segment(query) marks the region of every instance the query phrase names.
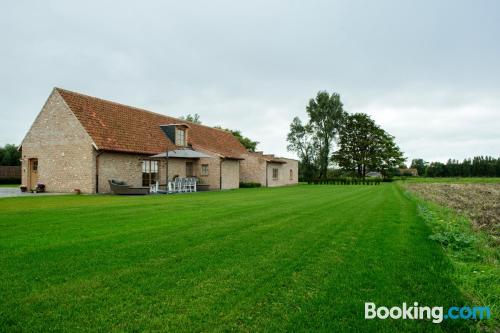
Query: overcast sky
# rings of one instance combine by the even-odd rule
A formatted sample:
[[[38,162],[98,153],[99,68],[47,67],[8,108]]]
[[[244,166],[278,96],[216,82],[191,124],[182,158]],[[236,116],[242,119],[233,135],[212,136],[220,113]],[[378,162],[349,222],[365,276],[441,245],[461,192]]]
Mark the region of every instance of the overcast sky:
[[[296,116],[306,119],[305,105],[320,89],[339,93],[347,112],[366,112],[393,135],[408,158],[422,157],[427,160],[442,160],[484,154],[500,156],[500,0],[445,1],[198,1],[5,1],[0,6],[0,144],[13,143],[19,144],[54,86],[60,87],[173,116],[198,113],[204,124],[239,129],[246,135],[261,142],[258,149],[284,156],[294,156],[286,150],[286,136],[290,122]]]

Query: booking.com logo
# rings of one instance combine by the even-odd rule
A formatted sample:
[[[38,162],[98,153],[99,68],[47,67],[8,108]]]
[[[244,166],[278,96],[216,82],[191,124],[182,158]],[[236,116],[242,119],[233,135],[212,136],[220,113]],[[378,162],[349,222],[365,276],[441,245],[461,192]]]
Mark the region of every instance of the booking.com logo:
[[[426,306],[419,306],[418,302],[414,302],[412,307],[404,303],[400,306],[389,307],[381,306],[377,307],[375,303],[369,302],[365,302],[365,319],[388,319],[425,320],[425,319],[432,320],[433,323],[440,323],[444,320],[455,320],[460,319],[465,320],[476,319],[490,319],[491,316],[490,307],[486,306],[463,306],[459,307],[455,306],[450,307],[445,311],[443,307],[436,306],[432,307]]]

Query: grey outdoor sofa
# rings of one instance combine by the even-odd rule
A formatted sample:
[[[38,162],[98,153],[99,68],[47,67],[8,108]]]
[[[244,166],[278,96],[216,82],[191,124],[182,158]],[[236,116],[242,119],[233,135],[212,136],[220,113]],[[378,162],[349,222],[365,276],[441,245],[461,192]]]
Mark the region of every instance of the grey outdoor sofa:
[[[148,187],[132,187],[128,185],[124,182],[122,182],[114,180],[108,180],[111,190],[114,194],[121,195],[146,195],[150,193],[150,188]]]

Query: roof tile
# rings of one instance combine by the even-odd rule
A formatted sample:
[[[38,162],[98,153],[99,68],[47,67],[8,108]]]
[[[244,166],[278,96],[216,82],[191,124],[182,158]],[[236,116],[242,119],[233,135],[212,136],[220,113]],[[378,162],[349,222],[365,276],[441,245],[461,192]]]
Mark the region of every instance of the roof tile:
[[[188,122],[175,118],[162,115],[145,110],[58,88],[55,88],[81,123],[99,149],[113,151],[147,154],[157,154],[167,149],[172,150],[178,148],[161,132],[160,125],[185,123],[189,125],[188,142],[194,149],[201,148],[228,157],[238,158],[247,151],[237,138],[230,133],[226,131]]]

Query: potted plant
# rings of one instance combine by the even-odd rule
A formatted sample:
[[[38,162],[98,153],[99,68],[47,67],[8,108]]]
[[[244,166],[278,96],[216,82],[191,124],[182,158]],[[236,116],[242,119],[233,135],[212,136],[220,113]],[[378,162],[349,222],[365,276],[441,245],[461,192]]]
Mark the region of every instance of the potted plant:
[[[25,185],[21,185],[20,188],[21,192],[27,192],[27,186]]]
[[[45,184],[41,183],[37,183],[37,185],[35,191],[37,193],[41,193],[45,192]]]

